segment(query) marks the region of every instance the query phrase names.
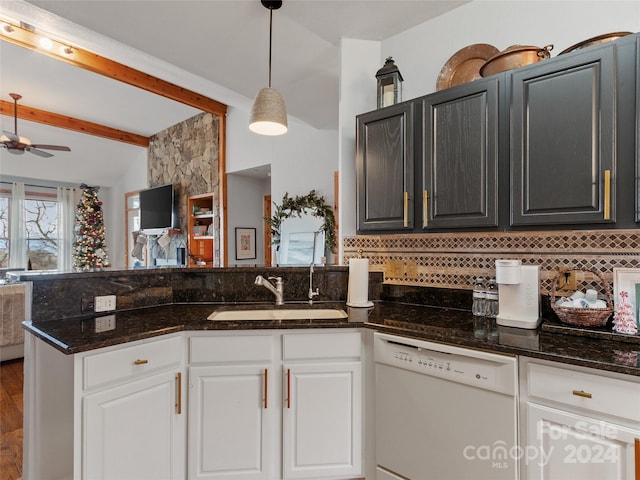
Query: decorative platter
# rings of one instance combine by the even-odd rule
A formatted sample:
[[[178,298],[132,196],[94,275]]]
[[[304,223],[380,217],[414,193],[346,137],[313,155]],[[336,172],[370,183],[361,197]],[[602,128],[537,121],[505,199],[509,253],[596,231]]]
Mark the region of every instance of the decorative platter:
[[[593,37],[578,43],[566,49],[558,54],[561,55],[586,47],[618,39],[618,38],[623,37],[632,33],[633,32],[614,32]]]
[[[487,60],[500,52],[497,48],[488,44],[472,44],[458,51],[445,63],[438,76],[436,85],[436,89],[440,90],[448,88],[474,80],[482,78],[479,72],[481,67],[485,64]]]

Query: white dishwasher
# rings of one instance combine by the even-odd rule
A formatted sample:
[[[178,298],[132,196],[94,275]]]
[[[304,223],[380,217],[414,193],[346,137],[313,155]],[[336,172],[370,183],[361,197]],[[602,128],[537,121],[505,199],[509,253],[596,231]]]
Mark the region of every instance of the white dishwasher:
[[[517,479],[519,452],[517,437],[517,363],[515,357],[468,349],[376,332],[374,336],[376,427],[376,446],[377,480],[488,480]]]

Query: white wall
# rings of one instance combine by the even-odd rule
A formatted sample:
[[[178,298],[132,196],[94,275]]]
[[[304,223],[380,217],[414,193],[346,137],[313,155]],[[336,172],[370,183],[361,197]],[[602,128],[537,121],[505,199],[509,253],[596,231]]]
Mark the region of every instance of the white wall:
[[[350,117],[375,109],[375,73],[383,64],[386,56],[392,56],[403,77],[403,101],[434,92],[438,74],[449,58],[460,49],[473,43],[489,43],[501,50],[515,44],[543,46],[554,43],[553,56],[570,46],[597,35],[620,31],[640,32],[640,0],[617,1],[613,0],[559,1],[529,0],[515,1],[475,0],[437,18],[378,43],[343,39],[341,44],[340,113],[339,147],[341,177],[345,182],[341,187],[340,206],[342,235],[352,235],[356,228],[356,209],[355,196],[350,194],[350,189],[355,189],[355,170],[353,166],[355,133],[354,122],[350,123]]]
[[[513,44],[543,46],[553,44],[552,57],[566,48],[594,36],[612,32],[625,31],[640,32],[640,0],[624,0],[549,1],[541,0],[516,1],[475,0],[441,16],[382,42],[380,62],[387,56],[393,56],[403,76],[403,99],[409,99],[419,97],[434,91],[438,75],[442,67],[453,54],[465,46],[476,43],[489,43],[502,51]]]
[[[264,247],[263,243],[264,235],[263,204],[264,195],[269,194],[270,187],[268,179],[261,179],[231,174],[227,179],[228,249],[228,265],[255,264],[264,265]],[[238,228],[256,228],[256,259],[244,260],[236,260],[235,231]]]
[[[377,108],[377,83],[375,76],[380,57],[380,42],[346,39],[342,39],[340,48],[341,54],[340,64],[341,68],[339,110],[339,141],[340,187],[338,220],[341,236],[354,235],[356,230],[356,180],[355,157],[355,115]],[[339,241],[338,259],[337,263],[342,263],[342,242]]]
[[[248,129],[249,110],[241,107],[229,108],[227,120],[227,146],[226,155],[227,173],[232,173],[267,164],[271,164],[271,194],[274,202],[279,203],[286,192],[291,196],[308,194],[310,190],[315,189],[319,195],[323,195],[327,204],[334,205],[333,171],[338,170],[337,130],[318,130],[289,117],[289,130],[285,135],[272,137],[257,135]]]
[[[107,246],[109,254],[109,259],[113,267],[119,268],[126,266],[125,235],[126,222],[124,197],[126,193],[147,188],[147,151],[142,149],[137,157],[131,159],[131,164],[124,178],[114,187],[100,190],[99,195],[104,204],[104,212]],[[134,246],[129,239],[130,248]]]

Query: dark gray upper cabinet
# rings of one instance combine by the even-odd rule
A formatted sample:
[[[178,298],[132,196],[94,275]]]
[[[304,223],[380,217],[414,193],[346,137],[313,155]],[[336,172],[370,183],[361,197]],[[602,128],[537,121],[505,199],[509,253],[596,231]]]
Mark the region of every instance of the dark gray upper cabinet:
[[[635,221],[640,223],[640,92],[640,35],[635,42],[635,77],[634,90],[636,95],[635,110],[635,131],[636,137],[635,154],[636,158],[635,167],[635,199]]]
[[[412,102],[405,102],[357,116],[356,123],[356,147],[357,191],[357,213],[358,231],[393,230],[402,230],[413,229],[414,141],[414,108]]]
[[[496,227],[498,223],[498,170],[499,80],[503,80],[505,76],[495,76],[441,91],[419,99],[422,140],[421,147],[419,184],[415,190],[421,197],[416,209],[418,213],[416,223],[423,229],[449,229],[473,227]]]
[[[603,47],[587,50],[515,70],[510,74],[511,90],[510,136],[511,142],[511,225],[579,224],[608,223],[615,221],[616,100],[617,70],[615,44],[609,44]]]
[[[444,90],[397,105],[357,116],[356,147],[358,232],[386,231],[523,230],[563,228],[637,228],[640,219],[640,166],[640,34],[632,34],[611,42],[587,47],[543,61]]]

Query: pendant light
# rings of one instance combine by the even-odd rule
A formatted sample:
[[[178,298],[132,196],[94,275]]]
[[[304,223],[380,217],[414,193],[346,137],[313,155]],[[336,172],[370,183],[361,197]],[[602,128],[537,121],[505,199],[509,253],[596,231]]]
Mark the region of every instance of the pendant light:
[[[262,88],[255,97],[251,112],[249,128],[256,133],[264,135],[280,135],[286,133],[288,129],[286,110],[283,98],[277,90],[271,87],[271,68],[272,46],[272,18],[274,9],[278,9],[283,5],[281,0],[275,1],[261,0],[262,5],[270,11],[269,61],[269,82],[267,88]]]

